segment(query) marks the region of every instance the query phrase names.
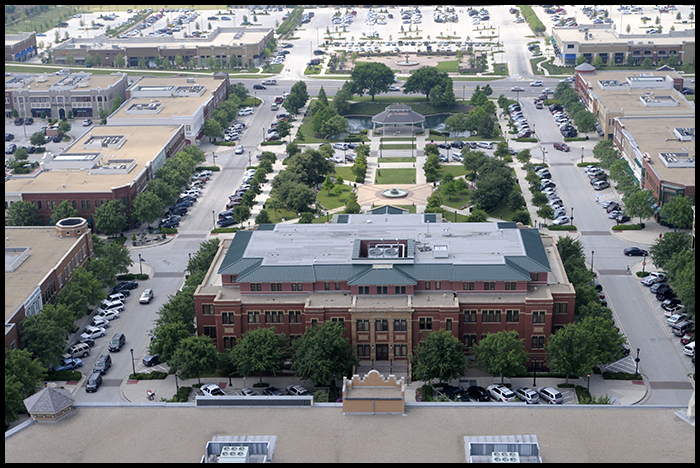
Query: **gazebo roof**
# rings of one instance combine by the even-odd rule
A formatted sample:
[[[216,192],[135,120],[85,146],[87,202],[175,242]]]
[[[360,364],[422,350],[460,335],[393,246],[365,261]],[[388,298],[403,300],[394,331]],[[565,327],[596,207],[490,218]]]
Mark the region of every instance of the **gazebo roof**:
[[[403,104],[393,104],[386,107],[384,111],[372,117],[372,121],[373,123],[401,125],[409,125],[423,122],[426,118],[424,116],[413,111],[410,106]]]
[[[46,387],[25,399],[24,404],[30,414],[55,414],[68,407],[74,403],[71,392],[65,389],[49,387]]]

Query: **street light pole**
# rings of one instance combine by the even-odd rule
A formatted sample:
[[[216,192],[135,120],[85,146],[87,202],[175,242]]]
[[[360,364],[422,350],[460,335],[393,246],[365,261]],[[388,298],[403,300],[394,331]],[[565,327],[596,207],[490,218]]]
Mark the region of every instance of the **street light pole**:
[[[141,254],[138,254],[139,259],[140,273],[140,274],[144,274],[142,272],[142,263],[144,260],[142,258]]]
[[[593,264],[594,256],[594,252],[592,249],[591,254],[591,268],[590,270],[592,274],[593,272]]]
[[[639,358],[640,348],[638,348],[636,349],[637,355],[635,359],[635,376],[638,376],[638,364],[640,360]]]
[[[134,348],[130,349],[132,362],[132,369],[134,377],[136,375],[135,368],[133,353],[133,349]]]
[[[534,356],[534,363],[533,370],[534,374],[533,379],[533,387],[536,387],[536,380],[537,362],[537,356]]]

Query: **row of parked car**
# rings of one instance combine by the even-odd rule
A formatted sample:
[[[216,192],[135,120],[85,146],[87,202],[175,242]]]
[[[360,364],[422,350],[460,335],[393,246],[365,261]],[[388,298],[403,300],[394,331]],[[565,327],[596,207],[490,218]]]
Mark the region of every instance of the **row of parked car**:
[[[571,224],[571,219],[567,214],[566,207],[564,203],[557,193],[556,184],[551,180],[552,176],[547,166],[535,166],[533,169],[540,179],[540,190],[548,197],[548,205],[554,210],[553,219],[553,225],[567,225]]]
[[[443,394],[453,401],[458,402],[486,402],[490,401],[503,402],[514,402],[519,400],[528,404],[536,404],[541,401],[553,404],[563,404],[563,395],[557,390],[551,387],[540,387],[535,390],[525,387],[519,386],[512,390],[504,385],[495,384],[489,386],[485,389],[479,386],[471,386],[466,389],[456,386],[447,386],[438,391],[438,396]]]
[[[530,128],[529,124],[527,120],[524,116],[521,109],[520,105],[516,103],[517,104],[511,104],[508,109],[510,114],[511,119],[515,125],[518,131],[517,138],[527,138],[531,136],[532,132]]]
[[[205,384],[200,389],[203,396],[215,397],[228,396],[217,384]],[[310,392],[304,387],[300,385],[291,385],[286,388],[287,395],[296,396],[305,396],[310,395]],[[275,387],[267,387],[262,390],[262,396],[283,396],[285,394],[282,391]],[[251,388],[244,388],[235,396],[261,396],[259,392]]]
[[[555,122],[559,128],[562,135],[567,138],[577,137],[577,131],[574,127],[568,116],[560,104],[551,104],[548,108],[552,115]]]

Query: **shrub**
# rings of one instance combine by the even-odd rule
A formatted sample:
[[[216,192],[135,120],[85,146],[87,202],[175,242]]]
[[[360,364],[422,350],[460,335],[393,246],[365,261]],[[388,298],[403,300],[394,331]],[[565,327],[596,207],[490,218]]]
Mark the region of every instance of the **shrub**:
[[[80,371],[72,370],[56,371],[52,370],[48,370],[46,380],[49,381],[78,381],[81,379],[82,375]]]
[[[194,169],[198,172],[204,170],[209,170],[213,172],[220,171],[220,168],[217,166],[199,166]]]
[[[574,231],[578,229],[573,225],[551,225],[547,227],[549,230],[564,231]]]
[[[154,371],[149,373],[142,373],[132,374],[128,377],[133,380],[162,380],[166,378],[168,374],[166,372],[158,371]]]

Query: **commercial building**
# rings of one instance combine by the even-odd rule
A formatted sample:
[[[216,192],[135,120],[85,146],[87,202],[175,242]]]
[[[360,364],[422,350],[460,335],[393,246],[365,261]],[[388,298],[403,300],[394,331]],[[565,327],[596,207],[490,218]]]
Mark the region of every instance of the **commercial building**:
[[[83,72],[71,73],[69,68],[54,74],[42,74],[36,75],[15,73],[5,79],[5,115],[10,118],[16,109],[19,116],[39,118],[44,114],[49,118],[66,119],[70,110],[74,118],[93,118],[98,116],[100,108],[110,112],[116,95],[125,100],[128,80],[125,73],[113,73],[109,75],[95,75]]]
[[[92,228],[94,210],[108,200],[121,200],[129,217],[129,227],[134,228],[134,220],[130,215],[133,202],[136,196],[145,190],[147,183],[168,158],[176,154],[186,146],[184,126],[94,126],[89,128],[60,154],[46,153],[35,172],[25,175],[14,175],[5,182],[5,210],[14,202],[22,200],[31,202],[36,206],[38,215],[47,225],[55,207],[67,199]]]
[[[85,264],[93,255],[92,235],[85,219],[77,218],[67,218],[57,223],[55,227],[5,227],[5,348],[10,349],[20,348],[20,325],[27,317],[41,312],[45,304],[54,300],[56,295],[70,279],[76,268]]]
[[[107,119],[107,126],[157,126],[170,125],[183,126],[187,143],[192,144],[202,136],[202,130],[205,120],[210,119],[220,103],[226,100],[229,94],[229,74],[222,72],[216,72],[212,76],[182,77],[145,76],[134,83],[126,90],[127,101]]]
[[[675,71],[666,67],[651,71],[597,71],[593,66],[584,63],[576,68],[575,88],[587,109],[593,113],[607,138],[613,140],[641,187],[652,190],[662,205],[676,195],[690,196],[694,203],[695,189],[695,106],[679,92],[683,87],[684,79]]]
[[[24,62],[37,55],[38,52],[36,38],[36,32],[24,32],[16,34],[5,34],[5,62]]]
[[[507,330],[517,331],[530,358],[538,357],[538,365],[544,362],[544,347],[551,333],[573,321],[575,292],[565,273],[553,237],[541,237],[537,229],[519,228],[513,223],[446,223],[436,214],[353,214],[335,215],[331,223],[323,225],[262,225],[255,231],[238,231],[233,239],[223,241],[207,275],[195,293],[198,334],[210,336],[220,351],[230,349],[243,333],[256,328],[272,326],[291,339],[301,336],[307,327],[329,321],[342,322],[360,360],[396,361],[405,365],[424,334],[437,329],[447,330],[462,341],[466,353],[487,334]]]
[[[552,28],[551,40],[555,55],[554,64],[560,66],[574,66],[578,57],[583,56],[589,64],[597,55],[603,60],[603,64],[612,65],[623,65],[627,63],[629,57],[633,65],[638,65],[649,57],[654,65],[659,59],[667,60],[671,55],[675,56],[678,64],[694,62],[695,58],[695,30],[691,29],[671,32],[664,34],[631,34],[623,35],[612,25],[581,24],[577,27],[556,27]]]
[[[274,30],[270,28],[242,27],[215,27],[208,35],[200,37],[176,38],[171,36],[151,37],[111,38],[102,35],[94,38],[72,38],[52,48],[52,57],[55,64],[68,64],[71,60],[77,65],[83,65],[88,56],[99,56],[99,62],[103,66],[112,67],[117,66],[116,58],[121,55],[125,67],[138,67],[144,64],[149,67],[155,67],[158,61],[164,60],[172,66],[177,65],[176,57],[182,57],[184,65],[190,68],[210,68],[209,59],[219,60],[222,67],[244,67],[250,65],[259,66],[264,60],[263,51],[268,42],[274,37]]]

